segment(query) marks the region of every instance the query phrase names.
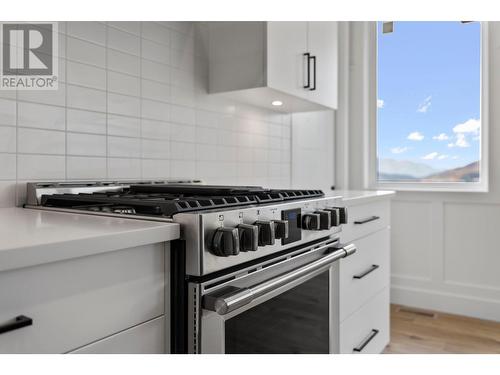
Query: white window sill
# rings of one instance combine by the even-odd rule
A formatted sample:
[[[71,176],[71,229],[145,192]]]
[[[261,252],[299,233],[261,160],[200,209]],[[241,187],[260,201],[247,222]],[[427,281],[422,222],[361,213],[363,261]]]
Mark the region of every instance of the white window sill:
[[[434,183],[430,182],[422,183],[406,183],[402,182],[398,183],[394,182],[378,182],[371,187],[372,189],[417,192],[452,192],[485,193],[489,192],[488,185],[483,183]]]

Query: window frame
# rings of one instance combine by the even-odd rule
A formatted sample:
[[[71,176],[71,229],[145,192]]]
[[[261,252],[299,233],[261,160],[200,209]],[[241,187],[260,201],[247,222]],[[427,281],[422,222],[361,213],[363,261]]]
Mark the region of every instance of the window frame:
[[[459,192],[489,192],[489,117],[489,51],[488,22],[481,22],[481,43],[480,102],[480,119],[481,123],[480,140],[480,182],[410,182],[378,181],[377,148],[377,64],[378,60],[377,51],[377,22],[368,22],[365,31],[365,47],[368,51],[365,55],[365,71],[367,79],[364,83],[365,122],[368,132],[368,157],[365,163],[365,175],[368,180],[368,189],[381,189],[401,191]]]

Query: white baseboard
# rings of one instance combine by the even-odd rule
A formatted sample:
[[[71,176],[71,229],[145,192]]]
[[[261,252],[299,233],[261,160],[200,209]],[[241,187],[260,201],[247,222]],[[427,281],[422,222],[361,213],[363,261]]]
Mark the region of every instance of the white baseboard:
[[[455,294],[438,291],[434,291],[423,289],[392,285],[391,288],[391,303],[399,304],[424,309],[426,309],[489,320],[500,321],[500,301],[477,298],[473,296]]]

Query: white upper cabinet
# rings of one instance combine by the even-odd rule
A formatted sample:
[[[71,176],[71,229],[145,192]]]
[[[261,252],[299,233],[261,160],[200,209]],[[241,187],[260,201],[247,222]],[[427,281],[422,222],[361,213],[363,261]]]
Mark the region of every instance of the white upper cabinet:
[[[209,92],[226,94],[236,100],[259,106],[287,112],[299,112],[319,110],[327,108],[337,109],[338,41],[338,30],[336,22],[210,22],[209,27]],[[284,105],[277,107],[272,105],[272,101],[281,101]]]

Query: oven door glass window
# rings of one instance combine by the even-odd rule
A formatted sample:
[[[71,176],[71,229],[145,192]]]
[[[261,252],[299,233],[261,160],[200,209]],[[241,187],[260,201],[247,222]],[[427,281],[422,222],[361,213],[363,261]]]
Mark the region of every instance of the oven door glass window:
[[[325,271],[317,276],[293,288],[226,321],[225,326],[225,352],[232,354],[253,354],[329,353],[330,319],[329,309],[330,303],[330,284],[329,271]]]

